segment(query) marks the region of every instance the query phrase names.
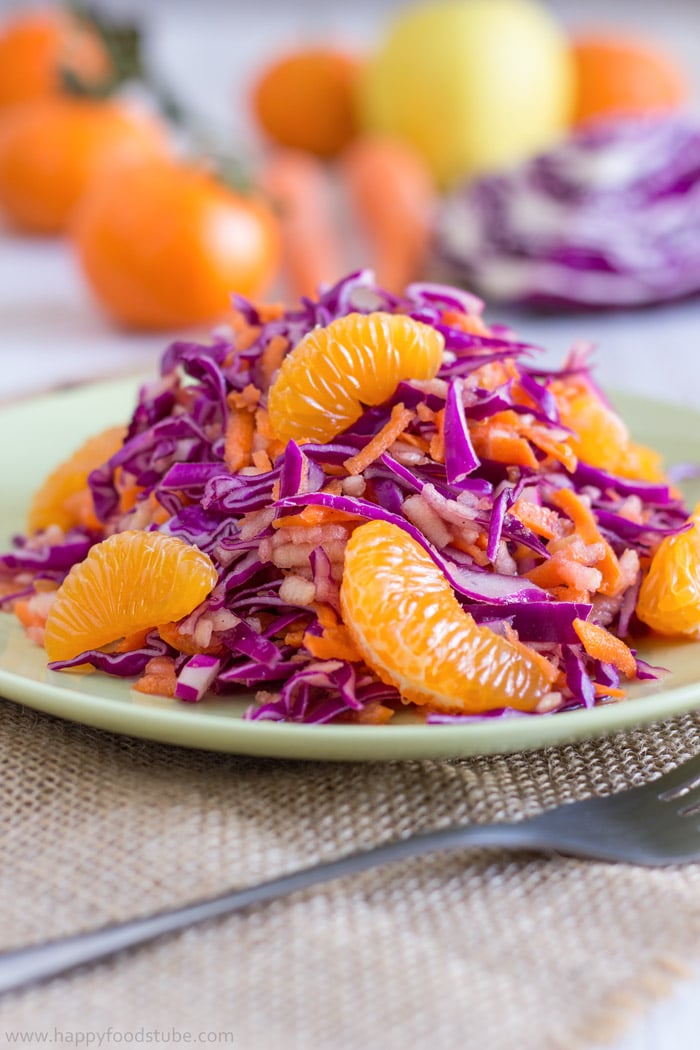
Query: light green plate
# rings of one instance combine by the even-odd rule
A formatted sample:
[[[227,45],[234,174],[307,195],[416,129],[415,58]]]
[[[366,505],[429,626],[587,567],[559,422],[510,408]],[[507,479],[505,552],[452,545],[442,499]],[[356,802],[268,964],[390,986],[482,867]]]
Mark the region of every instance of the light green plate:
[[[588,738],[660,720],[700,706],[700,643],[659,643],[641,652],[646,658],[671,670],[666,679],[633,687],[628,700],[591,710],[462,726],[429,726],[407,723],[376,727],[343,725],[313,726],[243,721],[241,715],[249,701],[213,698],[195,706],[132,692],[128,681],[99,674],[79,676],[47,671],[43,650],[29,643],[12,615],[0,613],[0,694],[39,710],[96,727],[159,741],[206,749],[278,757],[323,760],[383,760],[450,757],[521,750]],[[0,520],[0,545],[7,550],[11,533],[21,531],[31,494],[48,472],[90,434],[129,417],[137,387],[136,380],[122,380],[54,394],[3,409],[0,419],[0,477],[2,481],[2,516]],[[637,438],[663,451],[667,464],[700,459],[700,415],[683,408],[622,396],[615,402]],[[690,501],[700,499],[700,484],[685,490]]]

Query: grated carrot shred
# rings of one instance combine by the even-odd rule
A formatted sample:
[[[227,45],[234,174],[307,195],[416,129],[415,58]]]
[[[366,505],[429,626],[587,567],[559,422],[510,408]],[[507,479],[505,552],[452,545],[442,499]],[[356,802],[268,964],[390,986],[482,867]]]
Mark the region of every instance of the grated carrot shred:
[[[303,643],[307,649],[315,658],[324,660],[333,659],[339,659],[351,662],[360,662],[362,657],[351,637],[347,627],[341,623],[331,627],[324,628],[322,635],[315,635],[307,631],[303,638]]]
[[[261,392],[253,383],[249,383],[242,391],[231,391],[227,396],[227,402],[228,406],[232,411],[246,409],[253,411],[257,406],[261,396]]]
[[[447,309],[442,312],[441,319],[442,323],[448,326],[452,327],[469,334],[484,335],[489,336],[491,332],[479,315],[465,314],[457,310]]]
[[[430,445],[430,441],[426,438],[416,434],[412,434],[404,432],[400,437],[400,441],[404,444],[418,449],[421,453],[425,454],[429,453]]]
[[[566,551],[557,551],[553,556],[524,574],[529,579],[538,586],[548,589],[554,589],[562,585],[574,588],[588,598],[591,589],[591,567],[582,564],[574,558],[567,555]],[[601,577],[595,575],[595,583]]]
[[[326,603],[322,602],[314,602],[311,606],[316,615],[318,621],[324,629],[336,626],[339,622],[339,618],[332,607]]]
[[[360,474],[373,462],[389,449],[394,442],[405,430],[415,417],[415,413],[404,407],[403,403],[399,403],[393,407],[390,418],[384,426],[360,452],[344,461],[344,465],[349,474],[354,475]]]
[[[478,456],[511,465],[524,467],[535,471],[539,464],[527,440],[516,433],[497,432],[486,427],[483,430],[479,429],[474,432],[474,447]]]
[[[627,692],[625,689],[604,685],[600,683],[594,683],[594,690],[597,697],[609,696],[618,699],[622,699],[627,696]]]
[[[594,659],[611,664],[628,678],[636,677],[636,660],[631,650],[623,641],[611,633],[605,628],[590,621],[574,618],[573,627],[586,652]]]
[[[265,347],[261,355],[259,366],[260,378],[265,389],[269,388],[273,376],[281,365],[289,346],[289,339],[278,333],[272,337]]]
[[[485,551],[485,545],[480,545],[476,542],[466,542],[458,536],[454,536],[450,545],[463,552],[471,556],[476,564],[484,567],[490,564],[490,560]]]
[[[277,302],[275,303],[265,303],[256,305],[257,312],[262,323],[266,324],[272,321],[278,320],[284,316],[287,308],[283,302]]]
[[[258,407],[255,412],[255,443],[256,449],[264,449],[268,454],[271,461],[275,460],[277,456],[284,452],[286,443],[280,441],[274,437],[270,426],[268,413],[266,409],[262,407]]]
[[[143,486],[139,486],[130,478],[126,481],[122,467],[117,467],[114,476],[114,481],[115,487],[119,495],[119,508],[121,513],[126,513],[134,507],[140,494],[143,490]]]
[[[253,452],[252,457],[252,464],[262,471],[267,472],[272,471],[272,463],[268,454],[265,450],[260,449]]]
[[[534,533],[546,539],[554,539],[560,537],[562,533],[562,523],[556,512],[549,508],[521,498],[516,500],[510,509],[510,513]]]
[[[261,332],[260,326],[252,326],[242,327],[236,333],[236,351],[241,352],[249,349],[256,341],[259,337]]]
[[[160,695],[170,697],[175,697],[176,679],[174,672],[173,675],[157,674],[145,674],[135,682],[132,688],[136,691],[149,695]]]
[[[366,725],[383,725],[389,722],[395,713],[394,709],[377,701],[371,701],[366,704],[362,710],[352,712],[348,717],[348,721]]]
[[[552,501],[569,516],[574,523],[576,531],[586,544],[601,543],[605,551],[603,558],[596,563],[596,567],[602,574],[602,582],[599,589],[601,593],[610,596],[618,594],[623,582],[623,574],[617,557],[609,543],[601,534],[591,508],[580,496],[570,489],[562,488],[553,495]]]
[[[255,425],[255,419],[252,413],[246,409],[237,409],[231,412],[226,426],[224,450],[224,462],[231,473],[236,473],[245,467],[250,465]]]
[[[149,496],[149,503],[151,522],[157,524],[162,524],[169,520],[171,514],[158,500],[156,495],[153,491]]]
[[[23,627],[28,628],[32,626],[36,626],[43,625],[43,618],[32,612],[30,608],[29,599],[19,599],[14,602],[13,611],[15,615]]]
[[[162,640],[180,652],[189,655],[205,654],[212,655],[222,655],[226,650],[224,643],[218,638],[214,637],[207,646],[196,641],[193,634],[180,631],[180,622],[168,622],[158,626],[158,632]]]
[[[174,659],[167,657],[156,657],[148,661],[144,673],[133,686],[136,691],[150,695],[174,696],[177,682]]]
[[[562,464],[568,472],[573,472],[576,468],[578,461],[576,454],[567,442],[554,439],[544,428],[536,425],[521,427],[521,434],[540,450]]]
[[[311,528],[330,523],[354,523],[364,519],[351,513],[319,505],[307,505],[301,513],[276,518],[272,523],[272,527],[276,529],[295,527],[306,527]]]
[[[313,634],[308,631],[304,632],[303,643],[310,653],[317,659],[343,659],[352,662],[360,662],[362,657],[353,640],[347,627],[341,621],[331,606],[326,603],[312,603],[312,608],[316,614],[318,622],[322,628],[321,635]]]
[[[435,413],[434,420],[436,427],[436,432],[431,438],[429,448],[430,455],[435,462],[445,463],[445,457],[444,418],[446,410],[442,409]]]

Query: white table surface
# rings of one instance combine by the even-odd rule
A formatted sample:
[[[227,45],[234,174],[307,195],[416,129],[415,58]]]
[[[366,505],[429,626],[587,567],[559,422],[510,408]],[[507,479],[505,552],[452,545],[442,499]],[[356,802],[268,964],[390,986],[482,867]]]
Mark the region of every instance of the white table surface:
[[[193,106],[235,142],[254,147],[253,133],[242,99],[251,76],[263,57],[283,44],[332,38],[361,47],[370,42],[390,10],[401,6],[396,0],[339,2],[312,0],[293,5],[263,0],[254,6],[211,1],[195,4],[114,0],[104,5],[119,12],[139,11],[148,17],[152,33],[152,55],[160,70]],[[0,403],[59,386],[106,376],[152,370],[165,343],[165,336],[128,336],[109,326],[90,300],[65,242],[18,238],[0,230]],[[543,317],[492,309],[489,318],[509,321],[524,336],[546,348],[546,361],[557,362],[574,340],[585,338],[597,344],[596,374],[607,389],[625,389],[700,409],[700,299],[666,307],[617,314]],[[569,23],[626,24],[666,42],[686,61],[700,98],[700,3],[696,0],[670,0],[641,4],[627,0],[553,0],[549,5]],[[680,983],[672,997],[651,1006],[612,1050],[692,1050],[700,1045],[700,969],[693,978]],[[14,5],[0,0],[0,16]],[[695,437],[700,454],[700,431]]]

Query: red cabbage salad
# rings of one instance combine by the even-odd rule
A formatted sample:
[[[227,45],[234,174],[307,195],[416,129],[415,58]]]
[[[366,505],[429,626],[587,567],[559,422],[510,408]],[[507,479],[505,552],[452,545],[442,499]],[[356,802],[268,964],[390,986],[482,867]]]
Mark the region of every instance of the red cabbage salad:
[[[340,624],[344,552],[352,531],[365,521],[388,521],[408,533],[440,567],[460,604],[482,626],[525,644],[552,664],[553,688],[527,716],[591,707],[623,697],[627,679],[655,678],[660,672],[637,657],[633,641],[647,630],[634,613],[640,586],[659,542],[687,527],[687,510],[652,451],[635,443],[593,380],[586,356],[574,351],[557,372],[538,368],[537,350],[500,325],[486,326],[478,298],[448,286],[424,283],[409,286],[401,298],[376,287],[371,271],[358,271],[291,309],[257,306],[236,296],[234,322],[206,342],[176,341],[166,348],[158,376],[141,389],[121,448],[88,476],[94,520],[64,530],[55,525],[15,539],[13,551],[0,557],[0,604],[33,609],[31,637],[38,641],[56,589],[95,543],[124,530],[158,530],[197,547],[211,558],[219,579],[208,597],[173,630],[152,629],[134,650],[110,646],[49,665],[54,670],[87,663],[103,673],[126,677],[145,692],[153,667],[172,669],[170,695],[189,703],[217,694],[253,694],[245,718],[306,723],[385,723],[403,709],[432,724],[521,715],[508,705],[456,713],[408,703],[365,662],[328,644],[328,623]],[[310,332],[348,314],[402,313],[437,330],[445,340],[441,366],[434,379],[402,381],[383,404],[365,408],[359,419],[327,443],[272,440],[266,398],[281,361]],[[411,418],[395,441],[355,473],[345,465],[367,449],[401,403]],[[226,438],[231,416],[242,404],[250,407],[256,425],[250,454],[232,461]],[[127,482],[138,496],[129,510],[120,497]],[[302,529],[281,521],[307,515]],[[378,609],[377,617],[391,618],[391,609]]]

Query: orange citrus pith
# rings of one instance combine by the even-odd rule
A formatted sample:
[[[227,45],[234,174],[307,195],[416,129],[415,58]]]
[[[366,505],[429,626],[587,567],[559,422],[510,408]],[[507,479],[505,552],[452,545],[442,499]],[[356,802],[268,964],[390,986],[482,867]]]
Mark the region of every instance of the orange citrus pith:
[[[88,474],[108,460],[122,445],[127,428],[119,426],[110,428],[90,438],[53,472],[48,476],[34,495],[28,515],[28,529],[30,533],[56,524],[65,530],[80,524],[86,525],[85,515],[92,510],[92,500],[87,485]]]
[[[345,622],[366,663],[383,681],[398,688],[404,700],[452,714],[467,714],[505,706],[531,711],[551,687],[555,672],[547,662],[522,644],[507,640],[485,627],[479,627],[458,602],[447,579],[425,550],[398,526],[376,520],[357,527],[346,549],[341,595],[341,608]]]
[[[428,380],[435,376],[440,366],[445,340],[434,328],[405,316],[377,312],[366,315],[355,313],[335,320],[326,327],[313,330],[287,355],[269,392],[268,405],[270,423],[276,438],[327,442],[361,417],[364,406],[381,404],[394,393],[399,382],[407,380]]]
[[[682,533],[664,538],[654,554],[649,571],[641,587],[636,609],[638,617],[656,632],[666,635],[681,635],[700,638],[700,503],[691,517],[692,528]]]
[[[83,562],[73,567],[57,592],[46,623],[45,647],[50,661],[71,659],[87,649],[100,648],[129,634],[182,618],[194,610],[210,593],[217,581],[217,573],[207,554],[177,538],[159,533],[132,530],[115,534],[92,548]]]

